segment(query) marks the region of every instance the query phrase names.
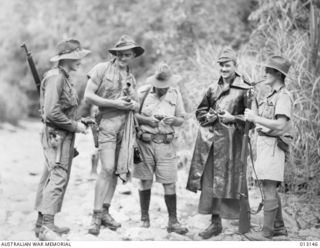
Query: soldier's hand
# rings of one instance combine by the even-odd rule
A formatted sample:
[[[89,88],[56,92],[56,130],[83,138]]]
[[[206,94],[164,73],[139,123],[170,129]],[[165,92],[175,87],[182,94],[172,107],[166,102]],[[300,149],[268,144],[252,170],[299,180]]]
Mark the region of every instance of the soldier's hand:
[[[153,117],[148,117],[147,121],[148,125],[155,128],[159,126],[159,120]]]
[[[253,122],[255,122],[256,116],[256,115],[253,110],[247,108],[246,110],[245,108],[245,112],[244,114],[245,120]]]
[[[132,104],[133,104],[131,109],[129,110],[138,111],[139,111],[139,103],[137,101],[131,100]]]
[[[207,122],[210,123],[215,122],[216,118],[217,120],[217,116],[214,112],[213,114],[207,113],[206,116]]]
[[[174,125],[176,121],[176,117],[165,117],[163,120],[163,121],[166,125],[170,125],[170,126]]]
[[[126,99],[128,98],[124,97],[121,97],[123,98],[120,98],[116,100],[114,100],[114,104],[115,108],[123,110],[133,110],[135,106],[135,103],[131,101],[129,103]]]
[[[76,131],[77,133],[81,133],[86,134],[87,132],[87,127],[80,121],[81,122],[77,122],[77,127]]]
[[[223,123],[226,123],[233,122],[235,119],[236,118],[227,111],[223,111],[222,113],[224,114],[218,114],[218,116]]]

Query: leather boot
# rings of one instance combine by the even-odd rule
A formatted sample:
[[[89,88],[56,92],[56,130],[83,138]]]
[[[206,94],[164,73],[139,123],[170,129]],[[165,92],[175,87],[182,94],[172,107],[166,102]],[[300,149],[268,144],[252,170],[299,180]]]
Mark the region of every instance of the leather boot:
[[[54,215],[43,214],[43,220],[42,227],[47,227],[45,228],[49,229],[54,232],[60,235],[69,233],[70,232],[70,228],[66,227],[59,227],[54,224]]]
[[[177,219],[177,216],[176,211],[177,213],[176,206],[177,199],[176,198],[176,194],[171,194],[173,195],[165,195],[165,201],[167,208],[169,216],[168,227],[167,225],[167,230],[169,233],[174,232],[182,235],[187,233],[188,231],[188,229],[187,228],[182,226]]]
[[[43,220],[43,216],[41,212],[38,212],[38,215],[36,223],[34,229],[35,235],[38,239],[39,238],[39,234],[41,229]]]
[[[114,231],[121,227],[121,224],[115,221],[115,219],[110,215],[109,210],[110,204],[103,204],[103,207],[101,219],[101,225],[105,227],[109,228],[109,229]]]
[[[199,236],[203,238],[204,239],[208,239],[214,236],[218,236],[222,231],[222,224],[220,215],[214,214],[212,214],[211,223],[205,230],[200,233],[199,232]]]
[[[141,227],[145,228],[149,228],[150,226],[149,209],[151,193],[151,189],[146,189],[148,190],[139,190],[140,205],[141,213],[141,220],[142,222]]]
[[[278,193],[277,194],[278,206],[277,213],[275,219],[274,228],[274,232],[273,236],[288,236],[288,233],[283,220],[282,212],[282,208],[281,199]]]
[[[99,235],[100,232],[101,222],[102,211],[100,210],[94,210],[93,213],[91,224],[89,228],[88,233],[94,235]]]

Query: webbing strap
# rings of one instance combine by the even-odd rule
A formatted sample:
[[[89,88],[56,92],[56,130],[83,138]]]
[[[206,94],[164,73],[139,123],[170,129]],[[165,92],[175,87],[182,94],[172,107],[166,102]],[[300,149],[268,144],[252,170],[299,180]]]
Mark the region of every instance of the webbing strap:
[[[262,189],[261,181],[258,178],[255,168],[253,158],[253,153],[252,148],[251,141],[252,140],[248,139],[249,149],[249,154],[252,164],[253,171],[256,179],[258,183],[258,186],[260,191],[261,197],[261,201],[259,205],[257,210],[255,211],[251,210],[251,214],[254,215],[258,214],[262,209],[264,205],[264,197]]]

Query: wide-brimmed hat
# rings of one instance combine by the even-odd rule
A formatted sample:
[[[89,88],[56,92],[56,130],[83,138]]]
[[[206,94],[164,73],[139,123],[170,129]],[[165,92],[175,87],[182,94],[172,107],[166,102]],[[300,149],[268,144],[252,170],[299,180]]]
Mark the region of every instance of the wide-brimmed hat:
[[[232,61],[236,62],[237,58],[236,52],[231,48],[229,47],[227,47],[223,49],[220,54],[218,58],[217,63],[222,63],[230,61]]]
[[[137,45],[135,41],[130,37],[126,35],[123,35],[115,45],[114,47],[108,50],[110,53],[116,56],[118,51],[122,51],[131,49],[134,51],[135,55],[136,58],[144,53],[144,49],[141,46]]]
[[[266,60],[266,62],[261,64],[262,66],[271,68],[275,69],[280,72],[286,76],[287,76],[288,73],[291,66],[291,64],[288,60],[281,56],[275,55],[274,55],[270,57]]]
[[[155,74],[147,78],[147,83],[152,85],[153,87],[158,88],[167,88],[174,85],[177,82],[182,78],[178,75],[174,75],[171,70],[169,66],[165,63],[160,63],[157,70]]]
[[[57,45],[57,55],[51,58],[50,61],[52,62],[56,62],[60,60],[66,59],[70,59],[74,60],[81,59],[90,53],[91,51],[84,49],[83,50],[79,41],[74,39],[70,39],[70,40],[63,41]]]

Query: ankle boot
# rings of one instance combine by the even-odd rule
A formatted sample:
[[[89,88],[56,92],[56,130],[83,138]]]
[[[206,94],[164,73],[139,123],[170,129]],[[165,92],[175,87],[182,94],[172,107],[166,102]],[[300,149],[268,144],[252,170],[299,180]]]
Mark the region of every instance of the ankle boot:
[[[171,195],[165,195],[165,201],[167,208],[169,216],[169,218],[167,230],[169,233],[174,232],[182,235],[187,233],[188,231],[188,229],[180,224],[177,218],[176,202],[177,202],[176,195],[177,194],[173,194]]]
[[[69,233],[70,232],[70,228],[66,227],[59,227],[54,224],[54,215],[44,214],[43,215],[43,220],[42,227],[44,227],[44,226],[54,232],[60,235]]]
[[[103,204],[103,207],[101,219],[101,225],[106,227],[114,231],[121,227],[121,224],[115,221],[115,220],[111,215],[109,212],[110,204]]]
[[[200,234],[199,232],[199,236],[203,238],[204,239],[208,239],[214,236],[218,236],[222,231],[222,224],[220,215],[214,214],[212,214],[211,220],[211,224],[203,231]]]
[[[38,215],[36,223],[34,229],[35,235],[38,239],[39,238],[40,228],[41,230],[43,220],[43,216],[41,212],[38,212]]]
[[[89,228],[88,233],[94,235],[99,235],[100,231],[101,223],[102,210],[94,210],[93,213],[91,224]]]
[[[281,199],[278,193],[277,194],[278,206],[277,213],[275,218],[274,229],[274,235],[272,236],[288,236],[288,233],[283,220],[282,212],[282,208]]]
[[[278,204],[278,199],[273,199],[271,200],[265,200],[264,209],[264,223],[262,231],[263,236],[267,238],[272,238],[274,231],[275,220],[279,205]]]
[[[148,190],[139,190],[140,205],[141,213],[141,220],[142,222],[141,227],[148,228],[150,227],[149,209],[151,194],[151,189],[146,189]]]

